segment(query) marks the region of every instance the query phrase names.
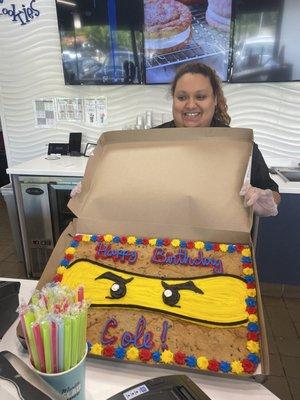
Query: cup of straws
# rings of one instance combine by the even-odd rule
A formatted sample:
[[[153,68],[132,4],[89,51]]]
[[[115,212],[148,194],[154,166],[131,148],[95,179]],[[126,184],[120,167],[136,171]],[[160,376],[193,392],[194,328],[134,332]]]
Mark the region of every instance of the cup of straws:
[[[85,360],[87,352],[86,338],[88,301],[84,300],[84,290],[81,286],[75,291],[56,283],[50,283],[34,293],[29,305],[21,303],[18,309],[23,333],[29,353],[31,363],[37,373],[67,399],[85,400]]]

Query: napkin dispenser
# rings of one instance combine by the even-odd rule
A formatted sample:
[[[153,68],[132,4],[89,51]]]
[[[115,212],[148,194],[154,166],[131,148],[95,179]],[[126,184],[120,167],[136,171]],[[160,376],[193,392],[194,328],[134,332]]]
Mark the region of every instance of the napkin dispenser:
[[[106,400],[154,400],[211,400],[192,380],[185,375],[170,375],[151,379],[131,387],[111,397]]]

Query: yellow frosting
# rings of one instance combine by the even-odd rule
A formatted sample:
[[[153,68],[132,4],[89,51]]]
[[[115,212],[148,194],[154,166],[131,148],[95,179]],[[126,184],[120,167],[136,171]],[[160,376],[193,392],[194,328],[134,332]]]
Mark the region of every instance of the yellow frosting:
[[[63,275],[65,273],[66,269],[66,268],[61,266],[57,268],[57,274]]]
[[[129,236],[127,239],[127,243],[130,244],[135,244],[136,242],[136,237],[134,236]]]
[[[247,341],[247,348],[250,352],[254,353],[258,353],[259,351],[259,343],[251,340],[249,341]]]
[[[133,361],[133,360],[137,360],[139,357],[139,352],[137,348],[133,347],[132,347],[127,350],[126,355],[127,359]]]
[[[151,238],[153,239],[149,239],[149,245],[154,246],[156,246],[157,240],[156,238]]]
[[[233,361],[231,364],[231,368],[233,373],[240,374],[244,371],[242,364],[240,361]]]
[[[250,297],[255,297],[256,295],[256,289],[247,289],[247,295]]]
[[[174,247],[179,247],[180,245],[180,240],[178,239],[174,239],[171,241],[171,245]]]
[[[161,355],[161,361],[166,364],[168,364],[172,363],[174,358],[174,354],[170,351],[168,350],[164,350]]]
[[[108,234],[104,235],[104,241],[108,243],[112,241],[113,240],[113,236],[111,234]]]
[[[72,247],[68,247],[65,252],[65,254],[75,254],[76,250],[76,248]]]
[[[205,245],[204,242],[200,241],[196,241],[195,244],[195,249],[199,250],[203,249]]]
[[[201,357],[198,357],[197,361],[197,365],[200,369],[205,370],[207,370],[208,366],[209,363],[207,358],[203,356],[199,356]]]
[[[228,251],[228,247],[230,247],[226,244],[220,244],[219,247],[222,252],[227,252]]]
[[[247,267],[243,269],[243,274],[246,275],[252,275],[253,273],[253,268],[249,268]]]
[[[101,355],[102,353],[103,348],[101,344],[97,343],[93,344],[90,350],[90,353],[96,355]]]
[[[250,314],[249,317],[249,321],[252,322],[257,322],[258,320],[258,319],[257,315],[254,314]]]
[[[194,279],[188,278],[175,280],[144,276],[104,266],[98,263],[85,260],[78,260],[73,263],[65,270],[61,283],[75,290],[81,283],[85,288],[85,297],[91,301],[92,305],[109,306],[114,305],[142,308],[170,314],[185,319],[211,326],[218,326],[223,327],[244,325],[248,320],[245,304],[245,299],[247,295],[247,288],[244,280],[229,275],[207,276]],[[162,286],[162,281],[169,286],[191,282],[195,290],[179,290],[180,297],[176,304],[170,305],[163,302],[163,294],[166,289]],[[107,274],[115,274],[117,279],[122,279],[126,282],[126,293],[123,297],[116,299],[111,297],[111,288],[116,282],[116,278],[106,278]]]
[[[251,252],[249,248],[246,248],[242,250],[241,254],[245,257],[251,257]]]
[[[86,234],[82,236],[82,241],[85,242],[89,242],[90,241],[90,237],[92,236]]]

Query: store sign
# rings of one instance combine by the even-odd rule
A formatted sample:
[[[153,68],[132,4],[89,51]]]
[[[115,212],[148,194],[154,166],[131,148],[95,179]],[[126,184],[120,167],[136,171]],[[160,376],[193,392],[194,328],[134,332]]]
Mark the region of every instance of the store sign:
[[[0,16],[5,16],[11,19],[12,22],[16,22],[20,24],[21,25],[25,25],[32,21],[32,20],[40,15],[40,11],[35,8],[35,4],[36,0],[31,0],[29,4],[28,5],[22,4],[20,9],[16,4],[10,4],[5,7],[1,6],[4,2],[4,0],[0,0],[0,12]]]

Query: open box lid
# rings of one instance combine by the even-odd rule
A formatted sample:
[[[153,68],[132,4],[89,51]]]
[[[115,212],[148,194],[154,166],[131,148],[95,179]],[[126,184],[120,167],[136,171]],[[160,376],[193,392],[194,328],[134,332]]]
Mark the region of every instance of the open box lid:
[[[243,206],[243,198],[239,195],[251,153],[253,136],[252,130],[236,128],[173,128],[142,131],[116,131],[104,133],[99,140],[93,156],[90,157],[82,184],[82,192],[69,201],[68,206],[78,218],[78,233],[100,233],[109,232],[113,234],[136,235],[155,237],[178,237],[182,239],[238,243],[248,243],[252,222],[252,210]]]

